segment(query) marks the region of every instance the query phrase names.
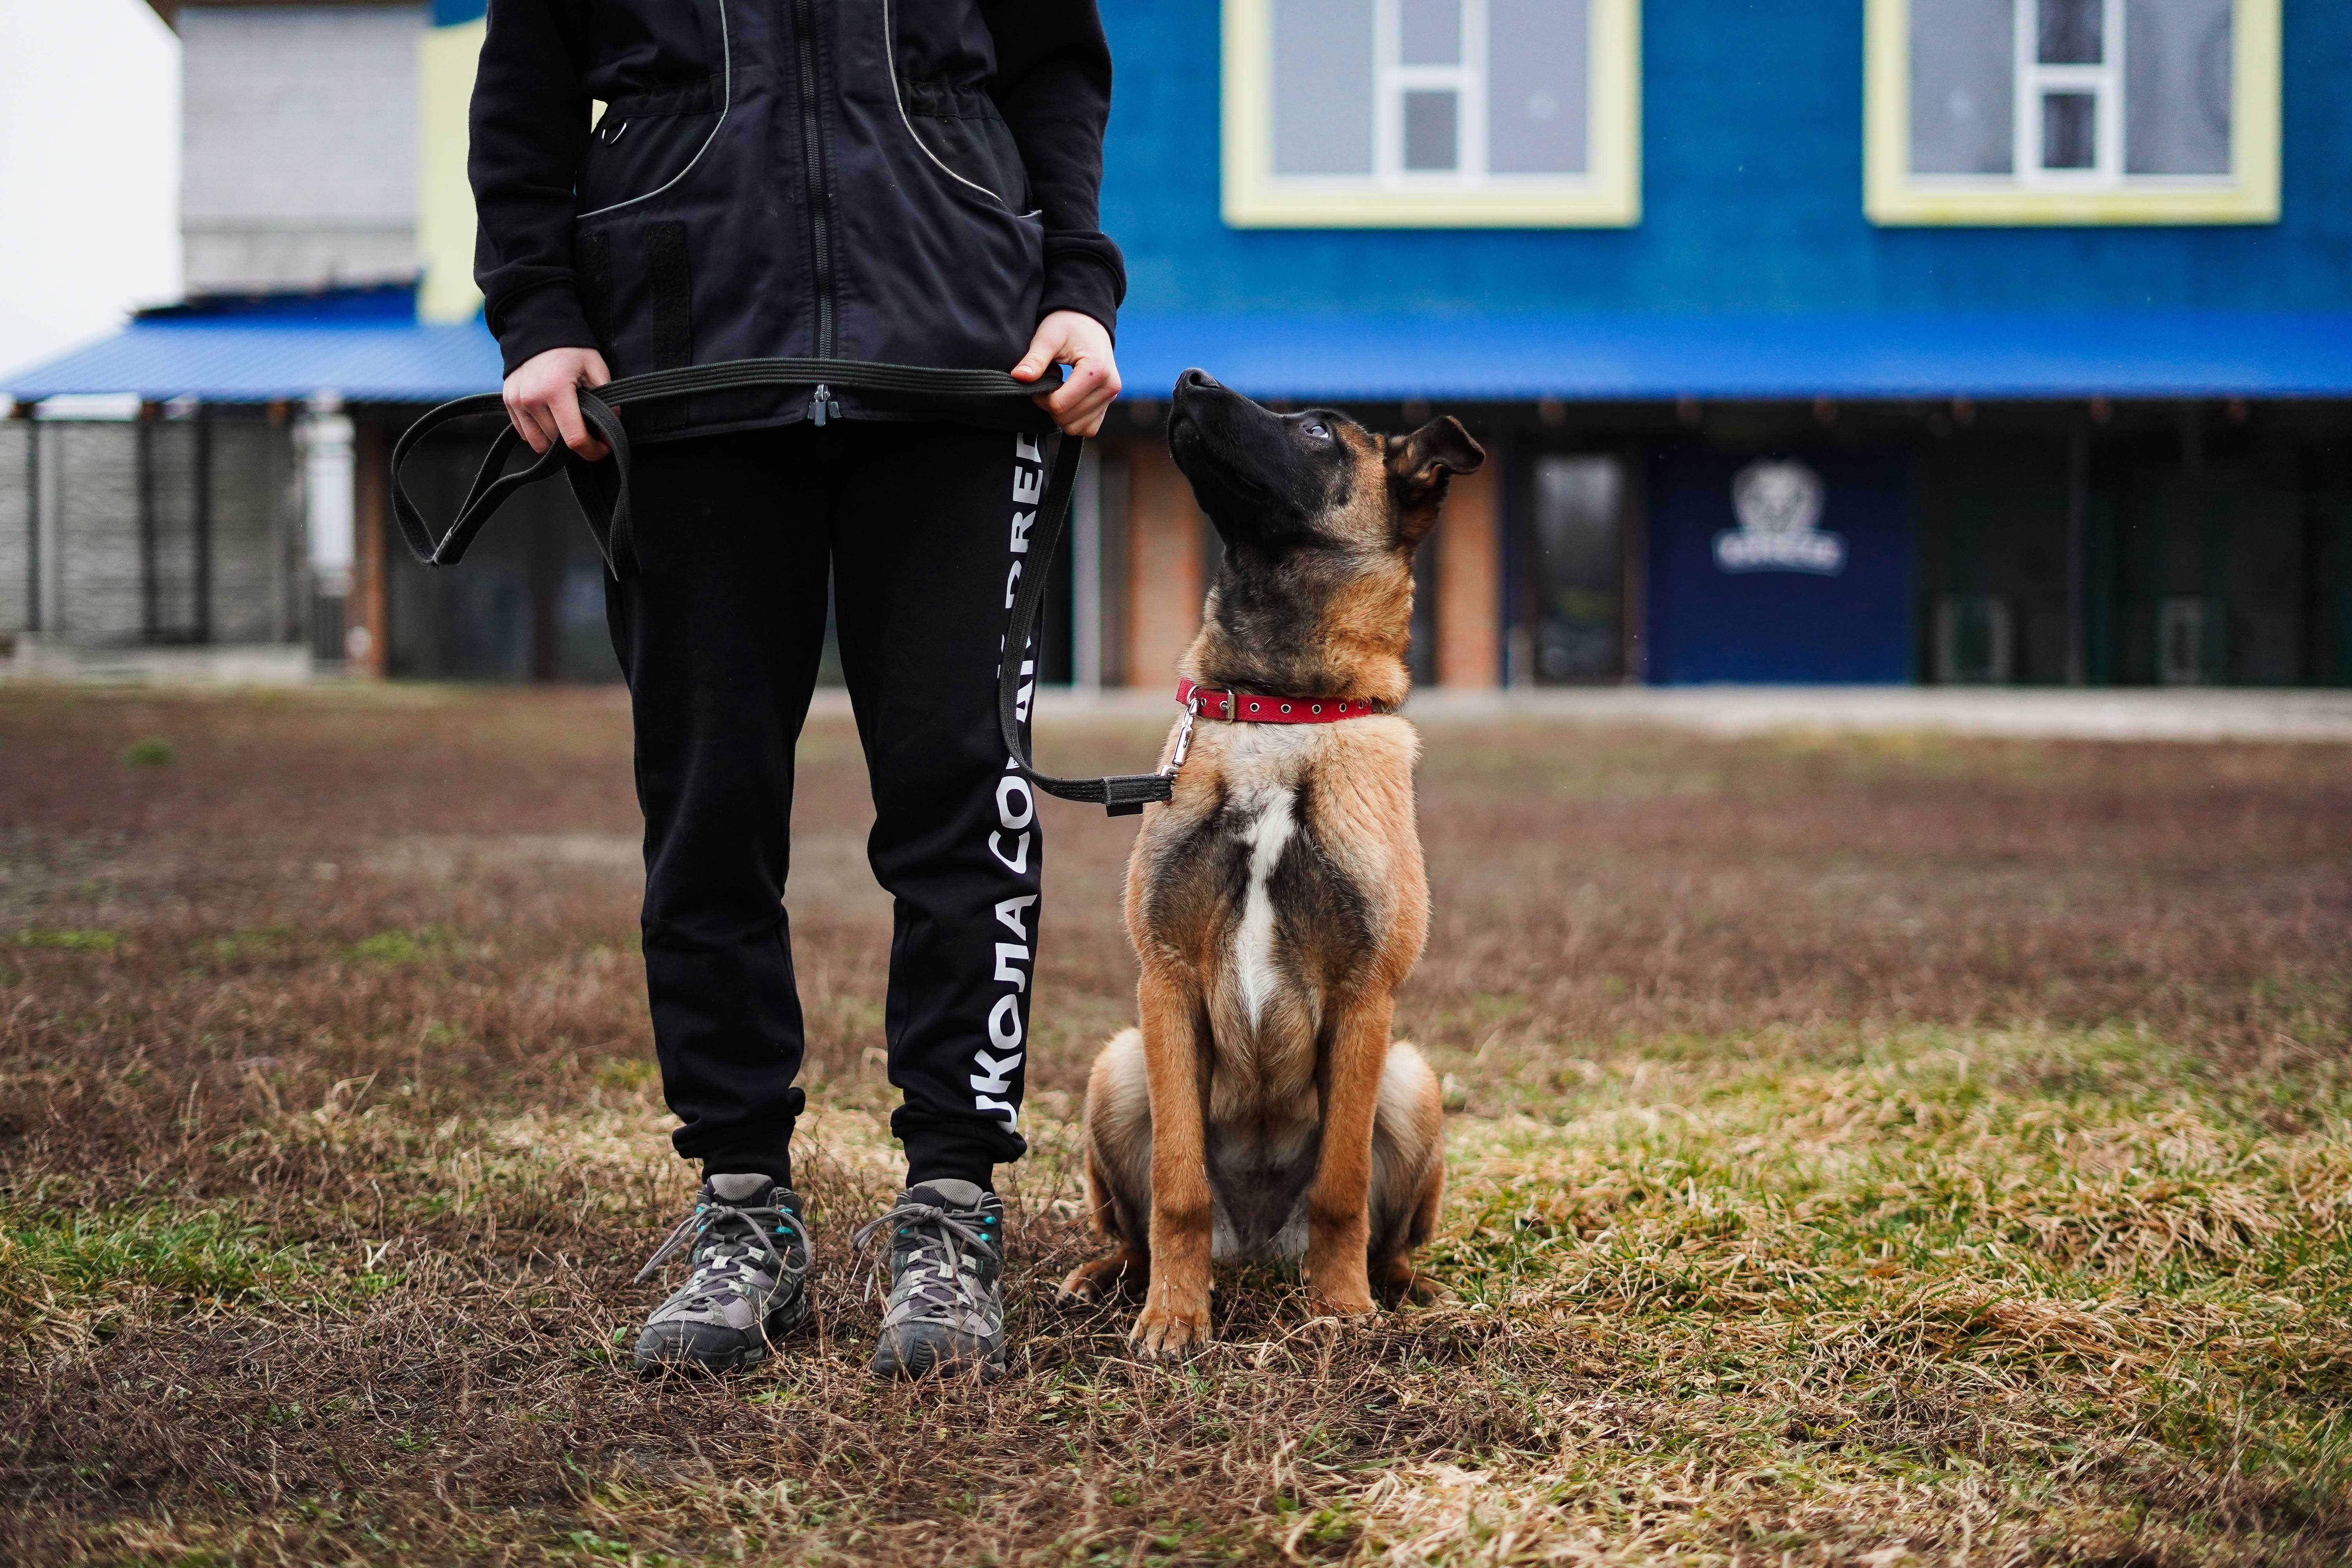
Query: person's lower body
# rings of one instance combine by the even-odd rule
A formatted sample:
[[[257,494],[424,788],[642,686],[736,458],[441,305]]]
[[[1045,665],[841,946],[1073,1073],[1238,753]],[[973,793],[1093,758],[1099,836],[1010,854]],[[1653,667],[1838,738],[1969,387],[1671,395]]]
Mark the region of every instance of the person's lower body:
[[[891,1124],[907,1154],[908,1205],[957,1216],[941,1244],[961,1257],[992,1211],[994,1168],[1024,1152],[1018,1128],[1038,921],[1042,847],[1034,793],[1009,759],[994,717],[997,671],[1011,582],[1026,566],[1045,462],[1035,440],[961,426],[849,422],[686,440],[641,447],[633,482],[637,570],[608,586],[608,620],[634,705],[636,784],[646,824],[643,943],[654,1035],[677,1152],[713,1177],[757,1174],[788,1193],[803,1038],[784,905],[794,748],[818,673],[831,584],[834,617],[877,810],[868,857],[896,910],[884,1030],[889,1076],[903,1096]]]

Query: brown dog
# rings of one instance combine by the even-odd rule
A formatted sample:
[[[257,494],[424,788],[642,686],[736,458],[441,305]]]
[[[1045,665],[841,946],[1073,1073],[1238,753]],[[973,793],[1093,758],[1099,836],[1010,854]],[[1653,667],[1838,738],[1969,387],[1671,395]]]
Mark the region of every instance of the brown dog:
[[[1441,1089],[1417,1050],[1391,1039],[1391,995],[1419,958],[1427,928],[1427,894],[1413,800],[1414,731],[1395,711],[1406,696],[1412,552],[1435,522],[1450,475],[1475,470],[1485,454],[1455,420],[1444,417],[1406,437],[1379,437],[1335,412],[1276,415],[1192,370],[1178,381],[1169,426],[1171,452],[1226,547],[1181,676],[1204,691],[1171,737],[1161,765],[1181,761],[1171,802],[1149,810],[1129,861],[1125,918],[1140,963],[1139,1024],[1108,1043],[1093,1066],[1087,1103],[1087,1177],[1094,1224],[1118,1250],[1071,1273],[1063,1293],[1086,1297],[1148,1280],[1148,1298],[1130,1336],[1149,1354],[1172,1354],[1207,1338],[1212,1262],[1300,1258],[1318,1304],[1335,1313],[1369,1310],[1374,1281],[1401,1294],[1416,1284],[1408,1256],[1430,1234],[1443,1190]],[[1241,710],[1291,704],[1292,723],[1250,722]],[[1351,710],[1338,722],[1296,722],[1318,705]]]

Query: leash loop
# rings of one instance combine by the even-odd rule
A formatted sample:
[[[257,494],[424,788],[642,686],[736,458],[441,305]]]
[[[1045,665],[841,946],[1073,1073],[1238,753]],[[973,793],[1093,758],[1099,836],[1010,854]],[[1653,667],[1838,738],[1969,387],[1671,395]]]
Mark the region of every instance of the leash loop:
[[[941,415],[1015,415],[1014,426],[1035,430],[1040,416],[1032,400],[1048,386],[994,371],[943,369],[842,360],[789,358],[738,361],[654,372],[578,391],[582,416],[610,450],[609,459],[591,464],[557,441],[521,469],[506,470],[521,441],[509,422],[499,432],[449,525],[436,530],[404,483],[407,465],[425,438],[458,421],[508,415],[501,395],[485,394],[454,400],[428,412],[401,435],[391,456],[394,517],[413,556],[429,568],[459,563],[476,537],[514,493],[562,471],[579,502],[609,574],[617,580],[638,568],[630,482],[633,452],[623,410],[716,393],[778,388],[807,390],[816,425],[838,411],[837,391],[863,392],[910,410]],[[1034,638],[1052,563],[1068,522],[1084,444],[1081,437],[1061,436],[1008,617],[1000,662],[997,708],[1003,743],[1024,778],[1046,794],[1124,816],[1172,797],[1172,771],[1073,780],[1045,774],[1034,765],[1024,728],[1034,693]]]

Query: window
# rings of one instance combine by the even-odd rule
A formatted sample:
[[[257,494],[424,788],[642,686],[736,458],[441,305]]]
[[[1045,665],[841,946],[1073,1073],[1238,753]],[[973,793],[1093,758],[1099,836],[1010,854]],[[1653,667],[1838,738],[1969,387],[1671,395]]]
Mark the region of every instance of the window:
[[[1867,207],[1878,223],[1947,225],[2271,222],[2278,216],[2280,0],[1869,0]]]
[[[1638,220],[1638,0],[1224,0],[1224,216],[1236,226],[1629,226]]]

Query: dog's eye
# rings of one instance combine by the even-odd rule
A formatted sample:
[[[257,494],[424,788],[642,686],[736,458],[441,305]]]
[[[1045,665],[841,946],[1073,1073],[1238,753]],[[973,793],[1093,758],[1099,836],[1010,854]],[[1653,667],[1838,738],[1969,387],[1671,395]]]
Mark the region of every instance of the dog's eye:
[[[1318,420],[1310,420],[1304,423],[1301,427],[1304,434],[1312,438],[1322,440],[1331,440],[1331,432],[1327,425]]]

